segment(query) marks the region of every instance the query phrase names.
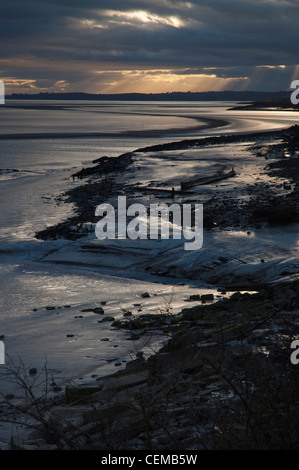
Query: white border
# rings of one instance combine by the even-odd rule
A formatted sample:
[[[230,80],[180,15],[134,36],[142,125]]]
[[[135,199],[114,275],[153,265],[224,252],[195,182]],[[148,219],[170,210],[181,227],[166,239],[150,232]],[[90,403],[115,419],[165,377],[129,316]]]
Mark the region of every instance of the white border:
[[[4,365],[5,363],[5,347],[3,341],[0,341],[0,365]]]
[[[4,82],[0,80],[0,105],[3,104],[5,104],[5,87]]]

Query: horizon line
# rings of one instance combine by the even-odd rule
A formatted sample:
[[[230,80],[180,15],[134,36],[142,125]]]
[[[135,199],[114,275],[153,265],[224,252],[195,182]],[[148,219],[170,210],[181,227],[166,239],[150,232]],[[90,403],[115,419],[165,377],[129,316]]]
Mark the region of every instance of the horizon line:
[[[144,95],[148,96],[155,95],[161,95],[184,94],[199,94],[220,93],[218,94],[229,93],[244,94],[249,93],[272,94],[283,93],[287,93],[291,90],[279,90],[273,91],[257,90],[253,89],[251,90],[220,90],[198,91],[181,91],[159,92],[130,92],[108,93],[102,93],[79,91],[45,91],[33,93],[21,92],[12,92],[9,96],[17,95],[18,94],[31,96],[31,95],[54,94],[60,95],[63,94],[84,94],[98,96],[128,95]]]

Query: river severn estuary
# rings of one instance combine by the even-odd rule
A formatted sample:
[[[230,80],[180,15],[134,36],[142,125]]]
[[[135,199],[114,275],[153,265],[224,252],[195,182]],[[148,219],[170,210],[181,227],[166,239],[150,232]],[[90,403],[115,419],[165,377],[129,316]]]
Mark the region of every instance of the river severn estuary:
[[[152,342],[128,342],[124,333],[111,327],[111,322],[123,317],[125,313],[178,312],[186,305],[186,300],[197,294],[218,296],[222,278],[232,285],[238,278],[243,286],[253,277],[260,282],[274,279],[281,271],[293,273],[298,260],[298,233],[296,225],[287,226],[282,235],[278,227],[268,230],[262,225],[248,228],[234,205],[237,199],[252,209],[248,190],[287,192],[286,181],[278,177],[274,180],[263,170],[266,158],[277,158],[269,151],[272,135],[297,124],[298,120],[295,111],[259,110],[230,110],[237,103],[215,102],[92,102],[30,101],[22,102],[10,100],[5,106],[0,106],[0,275],[0,333],[3,337],[7,357],[41,368],[45,362],[56,377],[90,380],[92,374],[102,375],[124,366],[141,348],[147,356],[164,341],[161,334],[153,335]],[[74,216],[80,208],[80,216],[95,212],[97,205],[103,202],[90,193],[93,184],[100,184],[92,172],[86,181],[81,175],[99,161],[108,166],[120,156],[132,154],[134,158],[118,174],[110,188],[109,178],[101,181],[102,199],[109,196],[111,200],[126,191],[131,202],[149,203],[155,197],[168,204],[174,201],[170,195],[173,189],[177,203],[194,203],[199,197],[207,216],[216,198],[222,204],[226,201],[230,221],[223,222],[225,208],[218,206],[216,229],[204,231],[203,249],[193,253],[180,248],[180,240],[125,240],[121,246],[117,240],[105,240],[105,244],[99,245],[92,220],[86,219],[81,227]],[[60,224],[69,219],[68,227],[72,236],[39,237],[35,235]],[[204,186],[193,187],[185,193],[181,188],[182,180],[191,182],[194,175],[206,178]],[[267,152],[249,135],[269,132],[269,143],[266,138]],[[233,136],[224,147],[219,139],[221,135]],[[216,138],[213,142],[194,144],[195,139]],[[222,179],[233,168],[237,171],[233,178]],[[281,143],[281,136],[277,135],[277,152]],[[77,237],[79,228],[87,229]]]
[[[1,317],[23,316],[38,304],[63,303],[69,295],[69,302],[80,299],[80,286],[85,286],[82,295],[87,294],[89,282],[82,282],[71,276],[70,287],[67,282],[57,287],[57,276],[44,271],[36,276],[35,268],[28,273],[23,263],[37,261],[52,248],[51,243],[46,244],[36,240],[34,236],[37,231],[63,220],[73,208],[53,203],[54,198],[73,184],[70,175],[93,160],[106,155],[112,157],[144,147],[164,143],[225,133],[240,133],[285,128],[297,122],[293,111],[229,111],[235,103],[163,103],[71,102],[19,102],[9,101],[6,107],[0,107],[0,139],[0,153],[1,275],[2,296]],[[62,277],[68,277],[67,270]],[[90,136],[91,132],[100,135]]]

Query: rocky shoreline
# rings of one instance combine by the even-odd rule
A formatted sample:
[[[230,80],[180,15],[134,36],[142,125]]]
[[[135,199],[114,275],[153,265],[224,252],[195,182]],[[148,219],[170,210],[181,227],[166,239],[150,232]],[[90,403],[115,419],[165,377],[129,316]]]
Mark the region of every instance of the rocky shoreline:
[[[298,159],[284,159],[285,154],[292,154],[298,147],[299,126],[294,126],[284,130],[237,135],[223,135],[198,139],[193,139],[141,148],[133,152],[123,154],[116,158],[104,156],[93,161],[91,166],[81,169],[71,175],[72,179],[83,183],[56,197],[57,204],[66,203],[74,205],[74,215],[67,220],[55,226],[47,228],[35,234],[36,238],[44,240],[62,237],[71,240],[75,240],[84,236],[88,231],[88,223],[98,222],[94,212],[97,205],[107,201],[110,197],[119,194],[126,194],[130,197],[136,191],[136,187],[125,184],[118,178],[133,164],[136,154],[145,155],[150,152],[159,152],[201,148],[206,146],[221,145],[225,146],[232,143],[245,142],[251,143],[253,152],[266,160],[265,170],[268,175],[273,176],[283,175],[289,182],[286,189],[293,190],[282,197],[267,191],[267,185],[255,185],[249,188],[250,200],[244,204],[234,198],[226,199],[220,195],[209,202],[208,211],[209,215],[204,218],[204,227],[210,229],[216,227],[225,228],[239,224],[258,227],[261,223],[265,222],[271,226],[285,225],[299,221],[298,201],[299,194]],[[148,190],[155,194],[154,188],[141,188],[137,191],[148,195]],[[278,157],[274,162],[269,162],[269,155],[274,155]],[[222,217],[225,212],[227,217]],[[85,226],[85,230],[80,229]]]
[[[35,235],[40,239],[65,239],[77,242],[64,250],[45,257],[44,262],[78,264],[84,266],[94,266],[115,272],[120,260],[125,260],[126,272],[138,276],[143,274],[171,278],[201,281],[211,285],[224,286],[229,290],[253,290],[274,281],[295,279],[298,273],[295,245],[291,243],[287,251],[283,241],[284,233],[294,240],[296,225],[299,221],[299,192],[298,125],[284,130],[241,135],[225,135],[165,144],[141,149],[112,158],[104,157],[94,160],[93,164],[72,174],[74,186],[56,198],[56,204],[72,204],[74,215],[56,226],[48,227]],[[204,247],[197,252],[188,253],[175,244],[145,244],[140,241],[124,243],[119,240],[105,240],[105,244],[95,238],[95,225],[99,219],[95,215],[95,208],[102,203],[109,203],[116,208],[118,195],[126,196],[128,202],[140,202],[148,207],[152,202],[171,204],[175,202],[179,204],[203,204]],[[202,178],[189,189],[181,190],[182,182],[190,180],[197,173]],[[225,176],[230,174],[231,165],[236,165],[229,179]],[[276,230],[276,239],[272,237],[271,230]]]
[[[299,439],[297,419],[299,414],[298,355],[299,297],[298,264],[295,259],[290,271],[279,271],[278,282],[258,281],[256,275],[235,276],[240,286],[226,286],[228,278],[220,270],[214,278],[196,265],[197,272],[189,264],[186,278],[221,279],[219,294],[225,293],[225,286],[236,292],[228,298],[222,297],[193,295],[187,307],[175,315],[170,312],[138,313],[126,312],[121,320],[106,318],[112,328],[126,333],[128,341],[151,338],[157,332],[168,338],[163,347],[146,358],[141,348],[124,369],[108,376],[94,376],[90,384],[67,383],[61,388],[52,382],[47,385],[47,393],[42,400],[31,395],[24,405],[7,396],[1,417],[22,423],[27,432],[13,435],[8,449],[45,450],[169,450],[299,450]],[[285,228],[299,221],[298,141],[299,127],[295,126],[286,130],[246,135],[223,136],[172,143],[138,150],[115,158],[103,157],[94,161],[92,165],[71,175],[75,187],[57,198],[57,202],[74,204],[74,216],[55,227],[50,227],[35,235],[40,239],[62,238],[79,241],[93,229],[95,206],[121,193],[133,198],[138,193],[142,198],[163,194],[171,201],[167,184],[140,186],[126,178],[134,166],[136,172],[145,155],[228,145],[245,142],[247,151],[256,158],[268,180],[256,180],[241,188],[242,199],[230,188],[220,186],[206,204],[208,216],[204,220],[205,229],[213,231],[215,227],[222,230],[238,226],[246,231],[264,226]],[[46,371],[27,371],[29,381],[48,379]],[[165,267],[164,275],[180,276],[182,272],[173,263]],[[230,267],[228,259],[217,254],[216,268]],[[84,239],[84,246],[79,246],[80,258],[84,251],[99,249]],[[146,269],[152,273],[161,268],[157,257]],[[195,200],[203,195],[195,193],[175,196]],[[259,266],[265,264],[258,250]],[[246,286],[242,285],[243,279],[252,279]]]
[[[94,382],[88,385],[69,384],[42,401],[26,401],[25,420],[33,429],[21,438],[13,435],[9,449],[44,450],[154,450],[158,451],[173,450],[299,450],[299,440],[297,420],[299,410],[298,356],[293,341],[298,341],[299,285],[297,281],[265,288],[253,294],[236,292],[229,298],[214,302],[210,299],[202,299],[202,303],[184,309],[177,315],[160,315],[128,316],[122,321],[112,324],[112,328],[120,328],[127,332],[129,337],[133,334],[148,336],[158,329],[168,333],[170,338],[160,350],[145,360],[141,350],[134,361],[128,362],[125,369],[105,377],[94,377]],[[20,413],[21,405],[14,409],[13,401],[7,397],[7,414]],[[49,391],[56,387],[52,382],[49,386]]]

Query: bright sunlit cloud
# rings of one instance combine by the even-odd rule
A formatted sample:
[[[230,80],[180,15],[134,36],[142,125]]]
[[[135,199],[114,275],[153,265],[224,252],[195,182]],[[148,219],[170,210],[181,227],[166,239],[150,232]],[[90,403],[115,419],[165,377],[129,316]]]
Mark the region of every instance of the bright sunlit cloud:
[[[79,19],[81,20],[76,19],[72,19],[73,25],[75,26],[79,26],[79,27],[92,29],[93,28],[106,29],[107,27],[106,25],[99,23],[94,19]]]
[[[11,77],[8,92],[65,91],[69,92],[112,93],[142,92],[149,93],[180,91],[245,90],[274,91],[288,90],[292,80],[298,79],[298,54],[299,30],[298,26],[299,0],[181,0],[88,0],[84,1],[76,0],[1,0],[0,31],[0,81],[4,77]]]
[[[149,24],[164,25],[171,26],[175,28],[179,28],[183,27],[186,23],[180,17],[172,15],[168,16],[164,16],[156,14],[151,13],[145,10],[122,11],[110,10],[105,10],[104,14],[112,20],[116,22],[131,24],[137,23],[142,24]]]
[[[13,93],[28,93],[51,92],[62,92],[66,91],[69,85],[68,81],[62,80],[57,81],[49,80],[23,79],[12,77],[4,77],[2,79],[5,84],[5,89],[8,94]]]
[[[284,65],[259,65],[255,67],[260,68],[276,69],[284,69],[287,67]]]
[[[11,77],[5,77],[1,79],[5,84],[6,92],[8,92],[11,90],[21,90],[23,89],[28,91],[28,89],[37,89],[36,82],[36,80],[32,79],[22,79]]]

